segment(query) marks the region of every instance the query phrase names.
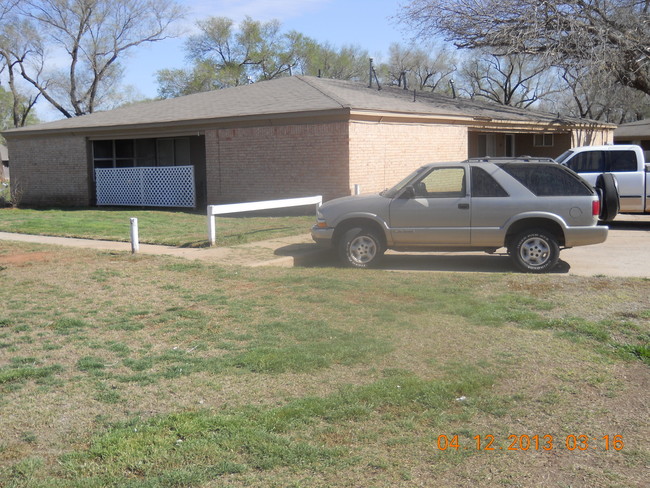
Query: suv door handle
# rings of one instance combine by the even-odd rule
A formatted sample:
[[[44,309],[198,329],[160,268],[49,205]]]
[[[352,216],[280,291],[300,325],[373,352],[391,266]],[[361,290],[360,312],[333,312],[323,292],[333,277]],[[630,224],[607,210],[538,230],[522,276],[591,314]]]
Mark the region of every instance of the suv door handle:
[[[471,206],[467,203],[459,203],[458,206],[459,209],[469,209],[470,207]]]

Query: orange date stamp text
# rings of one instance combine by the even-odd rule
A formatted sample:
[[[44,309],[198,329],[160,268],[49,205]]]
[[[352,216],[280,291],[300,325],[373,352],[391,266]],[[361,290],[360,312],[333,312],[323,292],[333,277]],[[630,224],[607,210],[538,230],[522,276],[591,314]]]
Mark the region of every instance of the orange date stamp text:
[[[622,435],[618,434],[614,435],[592,436],[584,434],[570,434],[565,436],[543,435],[512,434],[501,439],[492,434],[478,435],[461,442],[458,435],[443,435],[438,436],[437,443],[437,448],[442,451],[449,450],[505,451],[551,451],[555,449],[564,449],[570,451],[585,451],[589,450],[614,451],[621,451],[624,447],[624,440]]]

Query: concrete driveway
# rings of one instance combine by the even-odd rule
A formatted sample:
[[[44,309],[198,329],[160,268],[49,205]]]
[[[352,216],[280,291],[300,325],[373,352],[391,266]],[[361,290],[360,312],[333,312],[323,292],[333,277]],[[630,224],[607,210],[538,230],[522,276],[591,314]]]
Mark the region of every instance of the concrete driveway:
[[[603,275],[621,277],[637,277],[650,278],[650,216],[620,215],[609,225],[610,229],[607,241],[602,244],[572,248],[561,251],[560,262],[552,272],[558,274],[570,274],[584,276]],[[380,265],[382,269],[425,271],[480,272],[518,272],[505,253],[505,249],[500,249],[501,254],[488,255],[484,253],[401,253],[389,251]]]

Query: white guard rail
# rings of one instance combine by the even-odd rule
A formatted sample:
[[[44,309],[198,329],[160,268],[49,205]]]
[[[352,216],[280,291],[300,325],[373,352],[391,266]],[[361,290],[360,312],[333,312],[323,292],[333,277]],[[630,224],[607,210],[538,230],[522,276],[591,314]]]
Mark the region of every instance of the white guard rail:
[[[216,243],[216,220],[215,216],[218,215],[271,209],[310,205],[316,205],[317,209],[322,203],[322,196],[316,196],[299,198],[252,202],[217,205],[207,205],[208,229],[209,244],[213,247]]]

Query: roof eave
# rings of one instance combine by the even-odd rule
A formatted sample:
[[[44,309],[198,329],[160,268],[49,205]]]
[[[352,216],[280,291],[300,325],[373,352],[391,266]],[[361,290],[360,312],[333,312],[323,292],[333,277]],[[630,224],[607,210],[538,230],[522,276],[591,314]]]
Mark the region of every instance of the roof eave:
[[[10,130],[2,133],[5,137],[10,139],[27,137],[37,135],[76,135],[85,136],[129,132],[153,132],[158,130],[178,132],[186,132],[201,131],[212,128],[241,124],[257,124],[263,121],[272,124],[277,121],[308,119],[323,119],[348,117],[350,109],[343,107],[334,109],[279,113],[258,114],[183,120],[173,120],[160,122],[80,127],[46,129],[46,128],[31,130],[28,127]]]
[[[436,123],[462,124],[474,129],[499,129],[503,130],[511,127],[520,129],[527,127],[538,130],[553,128],[561,130],[586,129],[613,130],[616,126],[612,124],[590,121],[574,121],[562,119],[548,120],[532,120],[498,119],[487,116],[444,113],[380,111],[376,110],[352,109],[350,114],[353,119],[379,122],[400,121],[412,121]]]

